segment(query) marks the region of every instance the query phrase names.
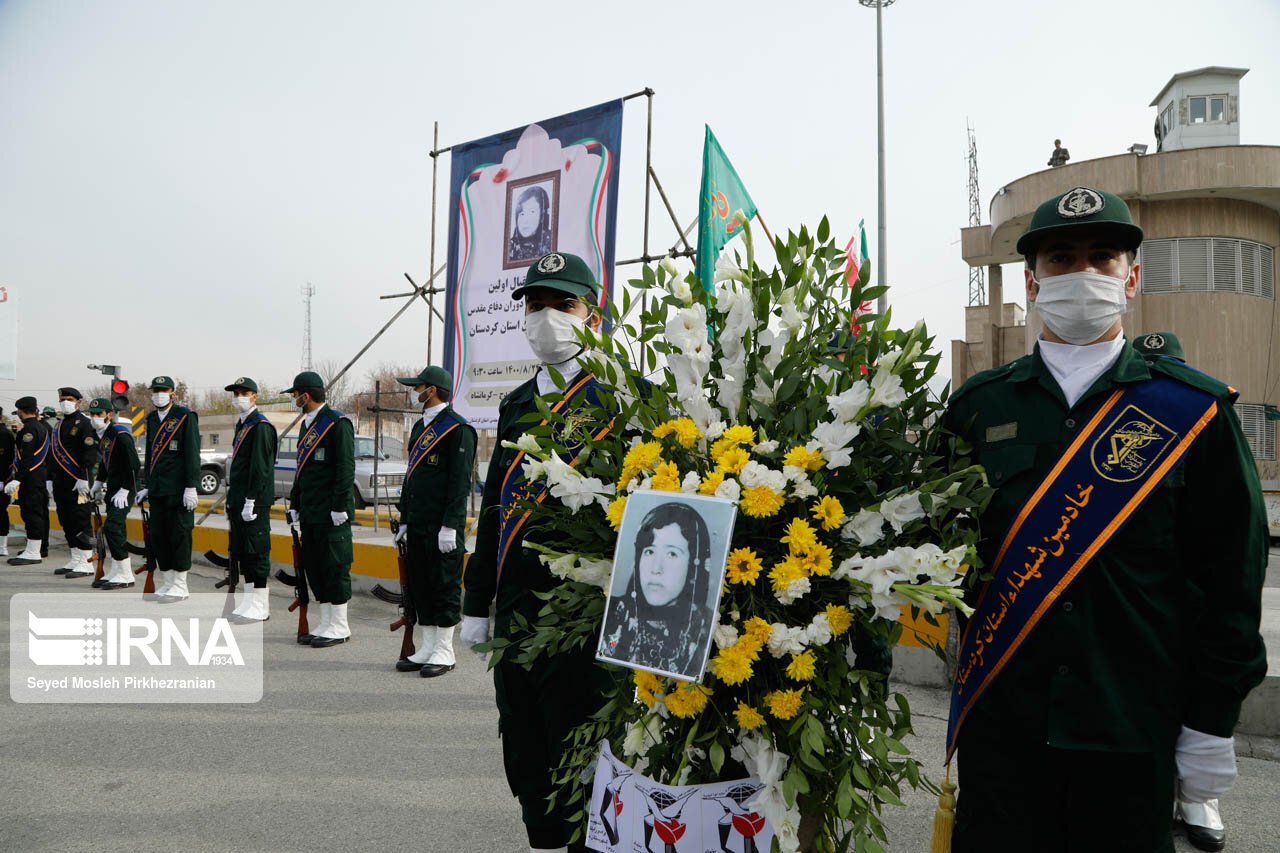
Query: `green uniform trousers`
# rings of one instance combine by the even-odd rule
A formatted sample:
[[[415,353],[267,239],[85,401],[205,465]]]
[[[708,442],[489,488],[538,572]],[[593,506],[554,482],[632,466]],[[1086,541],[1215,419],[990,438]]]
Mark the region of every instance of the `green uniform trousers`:
[[[438,550],[437,531],[431,530],[421,536],[411,527],[406,544],[406,565],[410,580],[409,589],[418,624],[425,626],[451,627],[461,622],[461,585],[465,550],[460,540],[454,552],[443,554]]]
[[[1017,735],[984,719],[969,719],[961,729],[958,745],[959,789],[952,853],[1079,853],[1083,851],[1113,851],[1127,853],[1173,853],[1172,822],[1175,771],[1174,742],[1158,753],[1127,753],[1053,748],[1041,740]]]
[[[113,506],[109,497],[106,502],[106,510],[103,525],[103,533],[110,555],[113,559],[123,561],[129,557],[129,553],[126,548],[127,536],[127,519],[136,494],[129,492],[129,505],[119,510]]]
[[[157,570],[186,572],[190,569],[192,552],[192,533],[194,525],[194,512],[184,509],[180,495],[148,497],[147,501],[150,507],[150,537]]]
[[[352,541],[349,521],[340,526],[335,526],[328,522],[314,524],[302,523],[300,539],[302,558],[305,574],[316,603],[341,604],[348,602],[351,597],[350,568],[352,560]]]
[[[229,516],[229,541],[228,548],[230,555],[237,558],[243,580],[259,588],[265,587],[270,574],[270,507],[257,509],[255,521],[245,522],[235,514]]]

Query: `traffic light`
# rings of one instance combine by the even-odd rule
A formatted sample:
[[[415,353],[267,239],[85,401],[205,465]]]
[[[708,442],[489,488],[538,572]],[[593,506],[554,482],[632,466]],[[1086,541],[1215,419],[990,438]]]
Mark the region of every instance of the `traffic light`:
[[[128,397],[129,383],[123,379],[115,378],[111,383],[111,402],[114,409],[119,412],[127,411],[130,407]]]

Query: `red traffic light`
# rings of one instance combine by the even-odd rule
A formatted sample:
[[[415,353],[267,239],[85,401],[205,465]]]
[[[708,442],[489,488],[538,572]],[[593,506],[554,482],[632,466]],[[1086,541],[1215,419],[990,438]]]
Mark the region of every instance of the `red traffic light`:
[[[111,392],[116,395],[127,394],[129,386],[127,381],[120,379],[114,379],[111,384]]]

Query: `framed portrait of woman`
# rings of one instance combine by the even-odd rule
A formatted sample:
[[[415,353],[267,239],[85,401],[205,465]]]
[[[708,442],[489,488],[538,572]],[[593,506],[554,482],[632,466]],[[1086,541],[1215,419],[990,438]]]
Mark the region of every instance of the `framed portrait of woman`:
[[[597,659],[690,681],[700,681],[709,655],[737,509],[735,503],[725,499],[662,491],[639,491],[629,497],[620,527],[597,655]]]
[[[547,172],[517,180],[509,181],[506,186],[506,226],[503,244],[503,269],[524,268],[543,255],[556,250],[560,177],[560,172]]]

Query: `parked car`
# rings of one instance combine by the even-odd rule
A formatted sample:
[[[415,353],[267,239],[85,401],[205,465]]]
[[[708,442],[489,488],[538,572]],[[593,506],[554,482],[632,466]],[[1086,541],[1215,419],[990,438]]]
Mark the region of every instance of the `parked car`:
[[[196,490],[201,495],[213,494],[226,480],[226,468],[230,454],[213,448],[200,450],[200,472]]]
[[[356,435],[355,442],[354,504],[358,509],[374,504],[374,438]],[[292,488],[297,465],[297,434],[280,437],[275,470],[275,493],[277,499],[287,498]],[[403,460],[396,460],[383,453],[378,460],[378,477],[377,499],[379,504],[396,503],[399,499],[407,466]]]

